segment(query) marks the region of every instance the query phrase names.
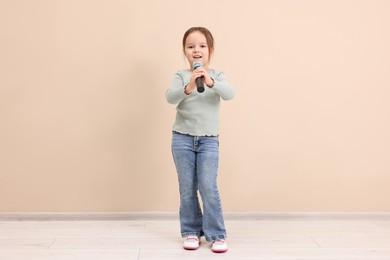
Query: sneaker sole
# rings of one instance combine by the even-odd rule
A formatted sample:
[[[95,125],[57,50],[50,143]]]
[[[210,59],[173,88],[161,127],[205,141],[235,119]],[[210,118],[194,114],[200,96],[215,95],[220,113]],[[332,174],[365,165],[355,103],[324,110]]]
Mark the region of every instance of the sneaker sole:
[[[195,250],[199,249],[200,246],[196,247],[182,247],[186,250]]]
[[[217,249],[213,250],[212,248],[212,252],[217,253],[224,253],[228,251],[228,249],[216,250]]]

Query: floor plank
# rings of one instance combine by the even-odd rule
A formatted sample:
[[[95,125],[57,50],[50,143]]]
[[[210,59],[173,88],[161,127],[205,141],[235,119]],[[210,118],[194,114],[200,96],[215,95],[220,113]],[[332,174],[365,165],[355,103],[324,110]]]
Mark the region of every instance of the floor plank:
[[[274,220],[270,218],[258,219],[254,218],[242,220],[230,217],[227,221],[229,251],[224,254],[215,254],[210,251],[211,245],[202,238],[201,248],[195,251],[187,251],[182,249],[178,219],[110,220],[79,221],[75,220],[69,221],[0,221],[0,260],[44,260],[48,259],[61,260],[104,260],[109,259],[114,260],[187,259],[255,259],[334,260],[390,260],[390,219],[382,218],[324,218],[312,219],[297,218],[278,218]]]

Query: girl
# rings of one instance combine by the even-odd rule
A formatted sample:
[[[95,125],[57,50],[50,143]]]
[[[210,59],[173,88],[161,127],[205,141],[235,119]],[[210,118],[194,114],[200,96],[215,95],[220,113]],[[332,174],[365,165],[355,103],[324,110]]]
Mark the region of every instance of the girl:
[[[206,240],[212,243],[212,252],[226,252],[228,248],[226,241],[226,233],[217,183],[217,176],[219,156],[219,146],[218,131],[220,98],[227,100],[232,99],[234,95],[234,88],[229,83],[222,72],[209,68],[210,58],[214,51],[214,39],[209,30],[203,27],[193,27],[185,32],[182,43],[184,55],[189,63],[190,69],[180,70],[175,74],[170,87],[166,93],[167,101],[172,104],[177,104],[177,109],[176,119],[173,126],[172,152],[178,176],[180,196],[180,218],[181,234],[184,239],[184,249],[191,250],[199,249],[200,236],[205,236]],[[196,78],[201,78],[205,90],[201,93],[197,92]],[[198,198],[198,190],[203,202],[203,213],[200,206]],[[202,67],[194,66],[194,61],[197,65],[201,61]]]

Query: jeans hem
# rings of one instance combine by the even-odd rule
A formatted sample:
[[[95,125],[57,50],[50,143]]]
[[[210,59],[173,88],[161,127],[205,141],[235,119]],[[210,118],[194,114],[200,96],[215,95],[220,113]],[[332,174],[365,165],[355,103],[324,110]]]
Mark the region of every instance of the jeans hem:
[[[181,233],[183,239],[184,238],[185,238],[189,236],[193,236],[202,237],[204,235],[203,232],[183,232],[185,233]]]
[[[217,235],[209,237],[208,236],[204,237],[206,238],[206,241],[211,242],[215,242],[213,241],[220,240],[228,238],[227,237],[226,233],[225,235]]]

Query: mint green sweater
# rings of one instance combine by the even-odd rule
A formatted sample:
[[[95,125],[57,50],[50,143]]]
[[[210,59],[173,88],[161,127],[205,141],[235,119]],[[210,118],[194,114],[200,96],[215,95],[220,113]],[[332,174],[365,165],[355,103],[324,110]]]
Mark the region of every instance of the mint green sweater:
[[[205,91],[202,93],[198,93],[195,88],[188,96],[184,91],[184,87],[189,83],[191,72],[190,70],[179,70],[174,76],[170,87],[166,92],[166,99],[171,104],[178,104],[177,107],[176,119],[173,126],[173,130],[180,133],[193,135],[194,136],[217,136],[219,128],[219,117],[220,99],[229,100],[234,97],[234,87],[230,85],[225,76],[222,72],[214,70],[208,70],[208,73],[214,81],[214,85],[211,89],[205,85]]]

